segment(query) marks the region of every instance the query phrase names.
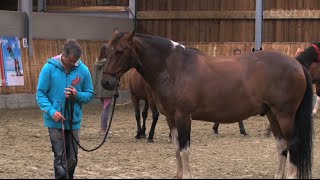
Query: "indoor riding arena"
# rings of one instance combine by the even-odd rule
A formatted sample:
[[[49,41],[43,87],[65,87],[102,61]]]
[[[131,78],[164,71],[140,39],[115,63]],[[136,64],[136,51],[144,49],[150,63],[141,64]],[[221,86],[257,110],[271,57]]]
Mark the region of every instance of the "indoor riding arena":
[[[44,126],[43,113],[39,107],[36,98],[39,74],[48,59],[60,54],[66,39],[76,39],[83,50],[82,61],[88,67],[92,76],[101,46],[112,39],[114,31],[132,32],[167,38],[177,46],[200,50],[204,54],[216,57],[234,57],[234,51],[238,48],[245,55],[262,51],[274,51],[290,56],[294,61],[298,48],[304,53],[320,41],[318,30],[320,26],[320,2],[316,0],[276,0],[240,0],[115,0],[0,0],[0,158],[0,179],[50,179],[55,178],[54,159],[48,128]],[[177,141],[172,139],[166,117],[161,111],[155,130],[153,142],[148,142],[146,138],[136,139],[137,129],[136,115],[130,93],[129,74],[125,73],[120,79],[119,96],[115,104],[110,131],[104,142],[104,134],[100,133],[103,104],[96,98],[83,106],[82,126],[79,135],[81,147],[92,149],[103,143],[101,147],[92,152],[87,152],[79,148],[74,179],[168,179],[177,178],[178,165],[176,156],[182,157],[181,164],[184,167],[183,150]],[[242,120],[247,136],[240,134],[239,123],[220,123],[218,134],[213,131],[214,119],[210,121],[192,120],[191,125],[189,162],[191,177],[197,179],[271,179],[277,175],[279,158],[286,152],[278,152],[279,141],[272,132],[268,131],[270,123],[266,114],[258,114]],[[320,112],[312,107],[313,127],[313,142],[311,158],[312,162],[311,178],[320,178]],[[316,59],[305,71],[310,71],[313,82],[313,105],[318,102],[317,95],[320,77],[320,59]],[[153,118],[150,108],[146,123],[146,133],[148,137]],[[292,171],[289,152],[283,179]],[[142,113],[145,102],[140,100],[140,110]],[[235,94],[242,92],[240,88],[233,90]],[[158,109],[162,108],[160,103],[156,102]],[[109,120],[112,114],[112,106],[109,112]]]

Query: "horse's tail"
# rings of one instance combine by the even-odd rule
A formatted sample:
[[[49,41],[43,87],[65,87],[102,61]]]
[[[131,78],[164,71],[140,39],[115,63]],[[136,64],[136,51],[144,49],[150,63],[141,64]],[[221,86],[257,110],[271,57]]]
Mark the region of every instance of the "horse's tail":
[[[311,175],[312,167],[312,159],[313,137],[313,129],[312,108],[313,97],[312,80],[310,75],[308,71],[303,67],[307,83],[307,87],[302,101],[296,113],[295,120],[295,129],[297,141],[291,143],[290,154],[290,161],[297,165],[298,171],[298,177],[304,179],[311,178],[312,174]]]

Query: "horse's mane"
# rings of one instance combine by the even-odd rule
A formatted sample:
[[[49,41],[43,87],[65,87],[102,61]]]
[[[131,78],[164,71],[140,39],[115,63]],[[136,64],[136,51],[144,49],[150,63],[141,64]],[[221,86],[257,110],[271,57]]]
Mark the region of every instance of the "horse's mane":
[[[171,48],[171,46],[167,46],[172,44],[172,41],[163,37],[154,35],[145,34],[135,33],[134,37],[138,38],[139,40],[143,39],[144,43],[145,41],[158,42],[155,44],[159,44],[161,46],[167,47],[166,46]],[[115,37],[114,35],[112,42],[116,42],[125,35],[129,33],[125,32],[119,32]],[[202,53],[202,51],[196,48],[189,47],[185,49],[196,50],[198,52]]]
[[[135,33],[134,38],[136,38],[136,42],[137,41],[141,42],[139,44],[143,46],[149,44],[147,43],[152,43],[153,45],[161,47],[161,48],[166,47],[171,49],[172,47],[172,40],[160,36],[145,34]],[[196,48],[192,47],[186,47],[185,45],[185,51],[193,54],[204,55],[208,56],[207,54],[200,50]],[[129,33],[127,32],[120,32],[113,37],[111,43],[114,43],[118,42],[119,40],[120,39],[127,34]],[[183,44],[180,45],[184,46]],[[110,44],[112,45],[114,44]]]
[[[170,40],[167,39],[159,36],[145,34],[135,33],[134,37],[143,38],[145,40],[156,41],[161,44],[164,43],[166,44],[171,43]],[[125,35],[129,33],[126,32],[119,32],[119,33],[115,35],[112,39],[112,42],[116,42]]]

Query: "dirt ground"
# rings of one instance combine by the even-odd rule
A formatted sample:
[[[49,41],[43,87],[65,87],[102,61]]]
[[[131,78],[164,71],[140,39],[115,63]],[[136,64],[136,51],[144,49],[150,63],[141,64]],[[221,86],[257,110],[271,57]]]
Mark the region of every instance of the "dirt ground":
[[[212,123],[197,121],[192,121],[191,148],[191,171],[193,178],[257,178],[261,179],[272,178],[276,169],[277,156],[275,142],[272,136],[268,138],[264,136],[268,123],[266,118],[256,116],[244,122],[245,127],[250,137],[243,137],[239,132],[238,124],[232,124],[220,125],[220,136],[212,135]],[[130,105],[116,107],[115,119],[112,125],[112,135],[99,150],[89,153],[79,150],[79,162],[75,174],[75,178],[88,179],[99,178],[104,179],[135,178],[161,178],[165,179],[174,178],[176,171],[176,164],[173,147],[168,138],[168,129],[164,116],[160,116],[155,135],[154,144],[149,144],[145,140],[135,140],[136,127],[133,109]],[[11,178],[36,179],[43,178],[47,179],[54,178],[53,169],[53,157],[47,129],[43,125],[41,112],[38,108],[26,109],[0,109],[0,179]],[[103,139],[99,133],[100,121],[100,106],[91,104],[84,107],[84,119],[80,139],[83,146],[91,148],[97,145]],[[320,133],[320,112],[314,121],[315,129],[313,178],[320,178],[320,149],[319,145]],[[150,112],[147,124],[149,130],[151,115]]]

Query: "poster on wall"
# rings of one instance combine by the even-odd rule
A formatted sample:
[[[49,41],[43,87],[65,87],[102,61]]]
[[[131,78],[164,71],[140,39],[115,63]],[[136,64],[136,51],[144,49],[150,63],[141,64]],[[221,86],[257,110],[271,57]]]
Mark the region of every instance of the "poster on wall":
[[[4,86],[5,85],[4,76],[5,78],[4,73],[4,66],[3,62],[2,49],[2,40],[0,35],[0,86]]]
[[[5,84],[7,86],[24,86],[23,67],[21,55],[21,50],[20,41],[18,37],[10,37],[2,36],[2,52],[4,68]]]

